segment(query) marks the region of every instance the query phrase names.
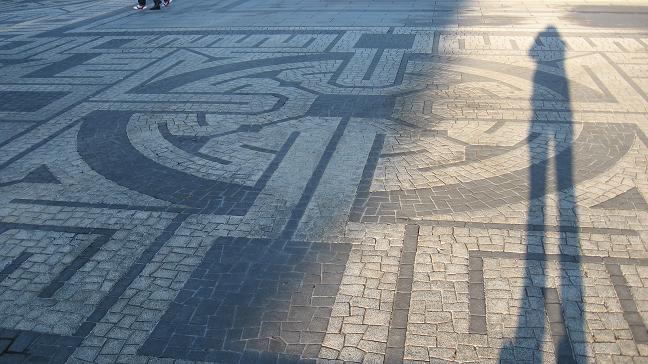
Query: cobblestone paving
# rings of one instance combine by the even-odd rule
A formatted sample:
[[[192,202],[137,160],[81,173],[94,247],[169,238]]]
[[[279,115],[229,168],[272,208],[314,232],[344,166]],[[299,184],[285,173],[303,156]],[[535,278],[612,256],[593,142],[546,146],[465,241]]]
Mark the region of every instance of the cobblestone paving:
[[[642,1],[584,1],[270,0],[180,0],[159,12],[134,12],[127,0],[88,1],[66,0],[34,1],[0,1],[0,363],[193,363],[342,363],[648,362],[648,6]]]

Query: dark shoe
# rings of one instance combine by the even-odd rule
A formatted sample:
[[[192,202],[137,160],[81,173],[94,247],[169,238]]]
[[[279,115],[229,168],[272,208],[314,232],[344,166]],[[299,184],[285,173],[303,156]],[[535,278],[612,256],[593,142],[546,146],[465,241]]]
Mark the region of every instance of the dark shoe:
[[[149,9],[151,10],[161,10],[161,9],[160,5],[156,5],[153,7]]]

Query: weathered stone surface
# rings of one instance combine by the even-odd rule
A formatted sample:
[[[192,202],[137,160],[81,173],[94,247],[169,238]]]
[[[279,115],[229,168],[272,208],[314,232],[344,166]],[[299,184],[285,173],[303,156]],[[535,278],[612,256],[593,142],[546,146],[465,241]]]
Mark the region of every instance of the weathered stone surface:
[[[216,362],[220,363],[295,362],[435,363],[440,362],[644,362],[648,353],[648,44],[645,0],[627,0],[607,5],[584,0],[491,2],[272,0],[177,1],[159,11],[135,11],[122,0],[25,2],[4,0],[0,7],[0,362]]]

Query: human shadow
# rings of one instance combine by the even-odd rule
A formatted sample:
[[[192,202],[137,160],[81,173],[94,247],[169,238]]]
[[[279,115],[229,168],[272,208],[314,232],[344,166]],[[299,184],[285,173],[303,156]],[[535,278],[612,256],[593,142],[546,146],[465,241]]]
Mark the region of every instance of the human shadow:
[[[578,213],[574,188],[573,125],[568,79],[565,73],[565,49],[558,30],[549,25],[544,31],[538,34],[528,54],[536,61],[531,102],[533,112],[530,124],[528,140],[531,165],[529,179],[529,203],[527,229],[527,249],[525,255],[525,274],[522,298],[515,338],[501,349],[500,362],[543,362],[543,356],[547,354],[546,341],[552,341],[557,363],[575,363],[585,356],[584,313],[582,279],[580,264],[580,241],[578,231]],[[546,210],[553,207],[547,205],[547,194],[555,192],[558,207],[557,228],[554,222],[546,222]],[[558,261],[560,270],[559,289],[552,288],[553,284],[547,276],[548,265]],[[548,110],[559,117],[547,118]],[[551,161],[554,165],[554,175],[548,167]],[[543,44],[550,39],[551,46]],[[558,237],[557,242],[549,237]],[[557,244],[557,254],[553,244]]]

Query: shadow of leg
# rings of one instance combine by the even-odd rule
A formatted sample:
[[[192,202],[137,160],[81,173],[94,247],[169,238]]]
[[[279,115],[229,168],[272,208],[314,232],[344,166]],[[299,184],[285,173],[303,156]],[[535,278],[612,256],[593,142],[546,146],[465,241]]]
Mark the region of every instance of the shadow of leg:
[[[533,113],[529,133],[530,184],[527,236],[526,268],[519,315],[514,339],[501,348],[500,362],[542,362],[546,343],[553,342],[557,363],[576,363],[576,355],[585,355],[582,280],[580,266],[580,249],[576,200],[574,192],[572,144],[573,134],[569,86],[564,67],[564,49],[548,52],[544,50],[543,39],[547,37],[560,38],[558,31],[550,25],[545,31],[539,34],[529,54],[538,63],[533,79],[533,91],[531,102]],[[548,263],[545,248],[547,173],[550,143],[554,145],[559,216],[560,290],[547,286],[546,268]],[[559,103],[564,109],[556,121],[550,121],[540,117],[547,102]],[[531,143],[532,139],[539,135],[548,142],[544,145]],[[548,322],[550,338],[545,338],[545,324]]]

